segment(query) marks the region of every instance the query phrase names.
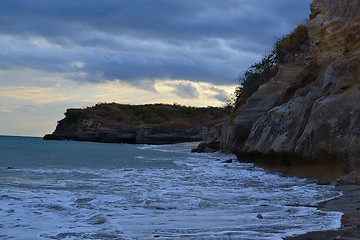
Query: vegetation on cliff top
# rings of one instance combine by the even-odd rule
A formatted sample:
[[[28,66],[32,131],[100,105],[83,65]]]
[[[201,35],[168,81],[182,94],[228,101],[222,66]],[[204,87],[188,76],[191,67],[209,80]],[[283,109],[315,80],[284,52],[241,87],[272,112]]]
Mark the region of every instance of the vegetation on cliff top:
[[[105,126],[109,127],[116,126],[120,126],[133,128],[159,125],[160,126],[178,128],[189,128],[198,127],[202,125],[206,126],[219,123],[229,114],[229,109],[214,107],[189,107],[176,104],[157,104],[135,105],[131,105],[112,103],[101,103],[92,107],[88,107],[83,109],[68,109],[65,114],[65,118],[59,122],[58,127],[63,128],[57,130],[74,130],[84,128],[95,128],[98,126]]]

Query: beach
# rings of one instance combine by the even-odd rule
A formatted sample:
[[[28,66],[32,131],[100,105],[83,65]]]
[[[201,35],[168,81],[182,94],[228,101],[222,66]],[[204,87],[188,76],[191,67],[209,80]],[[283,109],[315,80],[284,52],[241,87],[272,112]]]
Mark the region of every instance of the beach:
[[[314,232],[294,237],[284,238],[287,240],[307,240],[311,239],[322,240],[338,239],[345,240],[351,240],[360,239],[360,185],[338,185],[336,189],[343,192],[342,196],[332,200],[319,204],[319,209],[326,211],[337,211],[345,213],[342,218],[342,226],[339,230],[319,232]]]

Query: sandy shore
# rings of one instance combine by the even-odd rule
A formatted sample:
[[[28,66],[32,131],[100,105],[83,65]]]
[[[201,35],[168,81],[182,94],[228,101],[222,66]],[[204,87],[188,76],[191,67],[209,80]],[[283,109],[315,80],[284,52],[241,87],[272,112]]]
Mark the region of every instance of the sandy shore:
[[[321,203],[319,206],[319,208],[325,211],[336,211],[345,213],[342,219],[342,228],[338,230],[333,231],[317,232],[310,233],[303,235],[295,237],[286,238],[286,240],[307,240],[311,239],[322,240],[331,240],[335,239],[346,240],[351,240],[360,239],[360,185],[341,185],[336,187],[339,191],[343,191],[344,195],[340,197],[327,202]]]

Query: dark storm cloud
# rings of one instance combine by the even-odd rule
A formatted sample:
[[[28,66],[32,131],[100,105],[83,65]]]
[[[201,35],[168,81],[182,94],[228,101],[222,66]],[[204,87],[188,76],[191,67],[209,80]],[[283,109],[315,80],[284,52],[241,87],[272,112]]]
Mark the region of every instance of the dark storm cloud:
[[[289,32],[294,26],[307,18],[310,0],[301,1],[297,0],[181,0],[156,0],[152,1],[140,0],[64,0],[60,1],[40,0],[2,0],[0,11],[0,68],[17,68],[22,67],[61,73],[65,73],[75,81],[100,81],[118,79],[129,82],[147,79],[186,79],[194,81],[207,81],[215,83],[234,83],[238,73],[244,70],[268,50],[277,37]],[[78,66],[73,62],[82,62]]]

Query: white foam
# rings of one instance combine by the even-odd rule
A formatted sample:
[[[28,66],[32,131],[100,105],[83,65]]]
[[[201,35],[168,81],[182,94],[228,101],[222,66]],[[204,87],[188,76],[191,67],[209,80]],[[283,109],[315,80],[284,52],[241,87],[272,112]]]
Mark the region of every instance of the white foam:
[[[23,239],[35,238],[42,239],[107,239],[103,236],[113,237],[117,239],[153,239],[155,235],[163,239],[280,239],[284,237],[311,231],[337,229],[340,225],[341,213],[321,211],[313,207],[305,207],[340,195],[331,187],[318,185],[305,179],[291,178],[267,172],[250,164],[241,164],[235,161],[229,164],[221,162],[234,157],[222,154],[192,154],[181,145],[174,146],[142,146],[132,161],[140,161],[147,160],[140,150],[157,151],[156,157],[152,161],[159,163],[169,161],[169,153],[172,147],[176,153],[174,161],[178,167],[164,168],[146,168],[132,167],[107,169],[103,168],[88,168],[84,167],[64,170],[54,168],[28,169],[20,169],[9,174],[0,192],[0,232],[8,238]],[[259,219],[255,216],[260,213],[265,219]],[[158,155],[163,149],[166,156]],[[20,184],[14,179],[21,179]],[[25,182],[32,179],[31,183]]]

